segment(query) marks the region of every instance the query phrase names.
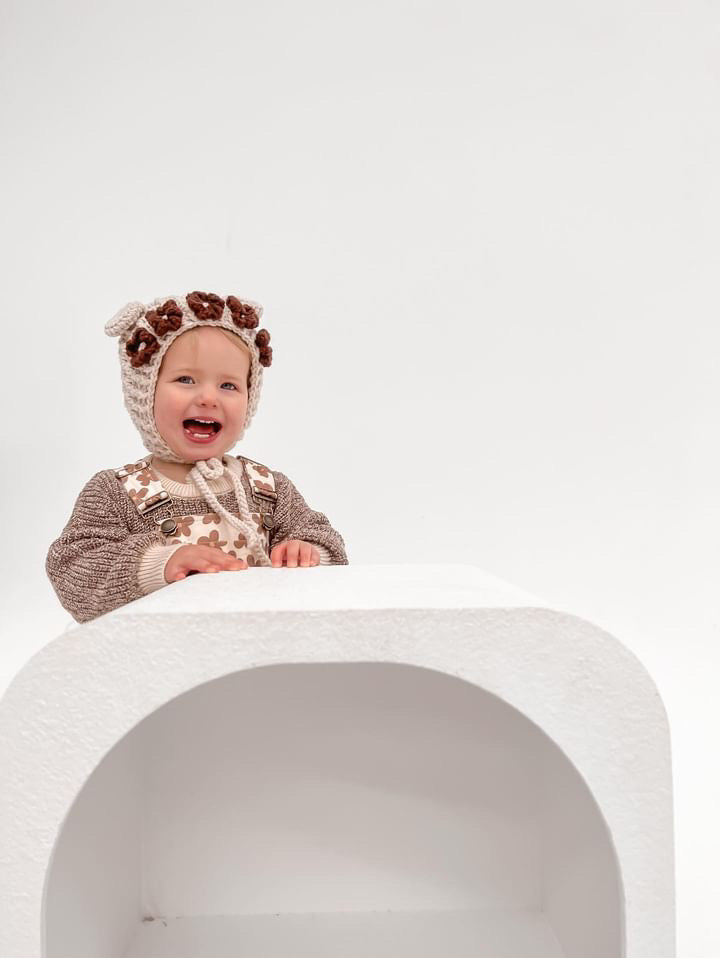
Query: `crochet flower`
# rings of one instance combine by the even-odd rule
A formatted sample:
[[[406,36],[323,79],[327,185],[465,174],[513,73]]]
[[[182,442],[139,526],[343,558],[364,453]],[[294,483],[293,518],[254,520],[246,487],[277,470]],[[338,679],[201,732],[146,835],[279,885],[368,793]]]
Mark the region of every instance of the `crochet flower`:
[[[260,364],[266,367],[270,366],[272,362],[272,349],[269,345],[270,339],[270,335],[269,331],[265,329],[261,329],[256,334],[255,339],[255,343],[259,350],[259,358]]]
[[[211,320],[221,320],[224,307],[224,300],[215,294],[195,291],[187,295],[186,300],[188,306],[199,319],[204,321]]]
[[[182,325],[183,315],[182,311],[178,305],[174,300],[169,300],[160,306],[148,312],[145,317],[148,323],[153,329],[158,337],[163,337],[168,331],[176,331]]]
[[[227,299],[226,303],[236,326],[246,329],[253,329],[257,327],[259,320],[256,311],[252,305],[241,302],[237,297],[231,295]]]
[[[133,368],[137,368],[149,362],[154,354],[159,348],[159,344],[157,338],[148,331],[138,327],[126,344],[126,352],[130,357],[130,361]]]
[[[202,517],[203,524],[207,524],[212,523],[219,524],[221,520],[219,515],[213,512],[209,512]]]

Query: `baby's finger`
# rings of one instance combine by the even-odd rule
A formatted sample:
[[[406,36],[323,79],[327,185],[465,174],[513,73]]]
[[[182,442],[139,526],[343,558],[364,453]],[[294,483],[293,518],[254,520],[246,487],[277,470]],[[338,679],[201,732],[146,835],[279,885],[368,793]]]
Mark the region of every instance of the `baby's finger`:
[[[286,543],[284,542],[274,547],[271,552],[271,556],[270,556],[273,568],[282,566],[285,554]]]
[[[247,568],[247,564],[242,560],[220,549],[212,547],[202,547],[205,553],[203,559],[209,562],[214,569],[209,571],[221,571],[230,569]]]
[[[220,567],[216,560],[202,557],[198,557],[190,561],[189,567],[194,571],[201,573],[211,573],[219,571]]]
[[[313,548],[311,544],[301,540],[299,552],[299,563],[301,567],[309,567],[312,557]]]
[[[210,560],[215,564],[221,566],[222,569],[227,570],[242,568],[247,568],[247,563],[243,560],[231,555],[221,552],[218,557],[214,557]]]
[[[297,567],[300,544],[299,540],[291,540],[287,543],[286,562],[287,567]]]

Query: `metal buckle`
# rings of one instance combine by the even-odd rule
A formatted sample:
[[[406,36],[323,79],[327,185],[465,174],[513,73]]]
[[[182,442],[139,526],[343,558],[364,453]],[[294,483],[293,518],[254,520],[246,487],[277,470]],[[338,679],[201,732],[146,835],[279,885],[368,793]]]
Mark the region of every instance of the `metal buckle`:
[[[177,534],[178,526],[176,520],[172,517],[166,517],[166,518],[154,520],[158,527],[160,532],[167,537]]]
[[[115,476],[119,479],[125,478],[130,475],[140,471],[149,467],[149,460],[142,460],[128,467],[126,467],[116,471]]]
[[[256,498],[263,499],[272,503],[276,503],[277,499],[277,493],[264,490],[259,490],[253,487],[253,496]]]
[[[162,506],[170,505],[174,502],[167,491],[163,491],[145,501],[138,504],[138,512],[144,516]]]

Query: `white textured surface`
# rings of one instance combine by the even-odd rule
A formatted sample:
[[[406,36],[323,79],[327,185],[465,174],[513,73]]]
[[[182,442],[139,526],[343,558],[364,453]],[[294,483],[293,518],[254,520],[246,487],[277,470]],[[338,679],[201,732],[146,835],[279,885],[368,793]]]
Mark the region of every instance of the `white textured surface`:
[[[552,744],[523,716],[473,685],[433,671],[386,663],[276,665],[237,673],[199,687],[152,714],[125,739],[143,757],[143,914],[182,915],[403,911],[542,907],[542,841],[544,816],[537,800]],[[598,863],[613,855],[604,844],[594,856]]]
[[[55,943],[47,949],[50,958],[125,958],[126,944],[134,936],[142,913],[139,880],[142,870],[142,846],[140,840],[142,817],[140,768],[130,737],[125,737],[113,750],[113,762],[100,764],[101,772],[92,775],[80,793],[65,822],[55,847],[51,869],[52,894],[46,896],[46,924]]]
[[[252,570],[241,593],[229,575],[196,577],[63,635],[38,654],[15,679],[0,704],[0,759],[7,776],[0,807],[0,846],[4,850],[0,894],[0,953],[25,958],[40,956],[42,893],[51,853],[63,820],[84,782],[106,753],[141,720],[178,695],[215,678],[259,665],[299,662],[394,662],[415,665],[460,677],[502,698],[546,732],[577,768],[595,797],[615,845],[625,890],[627,958],[670,958],[674,954],[671,799],[668,736],[664,711],[653,684],[638,661],[612,637],[574,616],[533,605],[529,598],[469,567],[333,567],[313,570],[303,591],[298,570]]]
[[[167,703],[134,727],[96,768],[68,816],[57,847],[46,890],[48,958],[93,958],[116,953],[89,943],[108,940],[108,925],[117,929],[121,915],[137,927],[140,916],[177,917],[369,913],[519,912],[544,909],[565,954],[594,958],[620,956],[622,935],[621,893],[615,855],[604,823],[585,784],[554,743],[520,712],[475,685],[436,671],[391,662],[278,664],[236,672],[197,687]],[[286,955],[281,934],[266,957]],[[126,862],[141,858],[134,876],[128,876]],[[139,822],[127,813],[140,805]],[[540,955],[544,949],[541,936],[534,946]]]
[[[455,958],[565,958],[546,920],[539,914],[528,911],[508,910],[504,912],[440,912],[285,915],[281,916],[266,915],[240,918],[226,917],[157,920],[145,923],[126,958],[237,958],[239,953],[257,956],[284,955],[295,958],[396,958],[407,956],[414,958],[437,958],[443,954]]]
[[[324,569],[251,569],[236,573],[217,573],[212,589],[212,609],[213,613],[245,611],[289,611],[409,609],[450,609],[477,608],[480,594],[484,608],[515,607],[542,605],[542,600],[472,566],[447,564],[442,566],[420,565],[376,565],[333,567],[329,583]],[[206,596],[206,577],[194,576],[187,580],[184,590],[160,590],[143,599],[142,613],[193,613],[197,611],[199,598]],[[117,610],[114,615],[125,616],[137,614],[137,603],[130,603]]]

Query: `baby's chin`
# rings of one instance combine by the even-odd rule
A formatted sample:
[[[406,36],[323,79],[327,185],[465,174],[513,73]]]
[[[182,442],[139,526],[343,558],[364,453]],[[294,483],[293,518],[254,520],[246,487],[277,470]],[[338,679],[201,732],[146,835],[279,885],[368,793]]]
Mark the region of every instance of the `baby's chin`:
[[[190,465],[197,462],[214,458],[220,459],[237,444],[237,440],[221,442],[205,443],[199,444],[197,449],[188,448],[189,443],[183,443],[182,448],[175,442],[168,441],[166,437],[162,436],[165,443],[175,457],[177,462]],[[164,455],[158,458],[165,459]]]

